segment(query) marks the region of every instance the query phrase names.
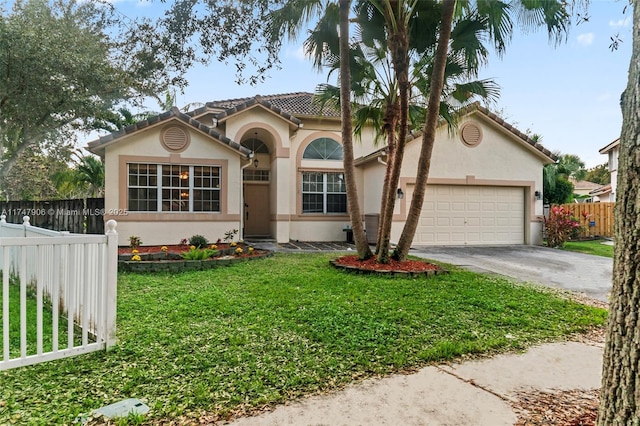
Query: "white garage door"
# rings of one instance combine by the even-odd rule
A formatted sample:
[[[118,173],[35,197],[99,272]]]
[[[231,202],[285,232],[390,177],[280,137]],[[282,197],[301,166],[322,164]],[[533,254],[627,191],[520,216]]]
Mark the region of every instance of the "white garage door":
[[[414,241],[416,244],[433,245],[479,245],[524,244],[524,189],[519,187],[428,185],[419,225]]]

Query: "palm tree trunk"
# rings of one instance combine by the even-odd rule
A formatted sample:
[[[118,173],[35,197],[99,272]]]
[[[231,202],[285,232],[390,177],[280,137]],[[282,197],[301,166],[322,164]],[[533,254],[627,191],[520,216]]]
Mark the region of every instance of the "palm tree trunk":
[[[350,0],[340,0],[339,4],[340,8],[340,40],[340,95],[342,130],[343,158],[348,207],[354,240],[359,259],[371,258],[372,254],[366,239],[358,198],[358,194],[355,177],[352,122],[350,88],[351,81],[349,63],[349,22]]]
[[[620,141],[619,168],[614,224],[615,248],[614,252],[613,281],[603,362],[603,373],[597,422],[598,426],[613,425],[637,425],[640,418],[640,354],[640,257],[640,236],[637,231],[640,218],[640,31],[640,4],[636,1],[633,8],[634,19],[632,56],[628,76],[628,84],[622,96],[622,107],[623,123]]]
[[[387,134],[387,140],[386,157],[385,172],[381,196],[380,213],[380,218],[378,226],[377,239],[375,255],[378,256],[380,245],[380,236],[382,235],[385,224],[385,218],[384,213],[387,202],[387,194],[390,186],[391,170],[392,159],[395,154],[395,144],[392,138],[393,138],[395,134]]]
[[[390,31],[389,40],[389,48],[396,78],[398,83],[399,97],[399,109],[398,134],[395,153],[386,167],[390,167],[390,180],[387,188],[386,199],[384,209],[381,213],[383,225],[378,240],[377,262],[382,263],[389,263],[390,237],[396,198],[396,189],[398,185],[407,137],[409,93],[410,88],[409,79],[409,57],[408,53],[409,45],[408,20],[396,2],[392,2],[387,12],[397,14],[386,18],[388,22],[395,21],[396,25],[387,25]],[[395,134],[395,127],[391,130]]]
[[[444,0],[442,7],[442,17],[430,88],[425,124],[416,180],[416,184],[405,224],[397,246],[393,254],[393,258],[399,260],[405,260],[407,256],[416,231],[424,199],[437,126],[440,102],[444,81],[445,70],[456,0]]]
[[[380,254],[383,247],[388,253],[388,246],[383,243],[386,234],[388,239],[392,218],[394,207],[393,203],[389,209],[389,193],[394,191],[393,179],[395,160],[397,153],[396,131],[399,112],[399,104],[395,101],[386,106],[385,114],[384,129],[387,136],[387,156],[385,174],[382,191],[380,213],[376,247],[376,255],[380,263],[388,263],[388,255],[381,257]]]

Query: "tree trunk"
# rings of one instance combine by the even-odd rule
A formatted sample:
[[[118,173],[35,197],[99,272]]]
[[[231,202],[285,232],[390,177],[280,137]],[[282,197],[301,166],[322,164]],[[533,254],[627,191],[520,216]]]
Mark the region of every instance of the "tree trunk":
[[[380,214],[380,220],[379,220],[375,255],[379,255],[380,243],[380,238],[383,234],[383,229],[385,229],[386,223],[386,216],[382,213],[386,211],[387,199],[391,179],[393,159],[395,156],[396,149],[395,132],[391,129],[395,129],[395,119],[390,121],[394,124],[386,129],[387,133],[387,140],[385,173],[384,177],[381,197]],[[392,106],[387,106],[389,112],[392,108]],[[390,114],[388,112],[388,118],[393,118]]]
[[[640,425],[640,232],[640,141],[640,4],[634,0],[633,48],[629,71],[628,84],[623,94],[621,103],[623,118],[620,146],[616,206],[614,214],[614,233],[615,241],[613,275],[613,281],[603,362],[603,373],[600,404],[597,422],[599,426],[622,425]]]
[[[394,155],[389,160],[387,165],[390,169],[390,178],[386,194],[386,199],[383,205],[384,209],[381,213],[381,225],[378,240],[377,262],[382,263],[389,263],[390,240],[391,230],[396,199],[396,189],[398,185],[407,137],[409,94],[410,87],[409,78],[409,48],[408,17],[405,10],[396,2],[390,2],[387,19],[389,33],[389,48],[394,69],[395,76],[398,83],[399,107],[399,115],[396,148]],[[395,126],[391,131],[395,134]],[[395,20],[395,25],[390,24]],[[395,12],[395,16],[389,15]]]
[[[397,246],[393,254],[393,258],[399,260],[406,260],[412,242],[416,231],[423,203],[430,166],[431,157],[436,134],[440,103],[444,82],[444,77],[455,4],[455,0],[443,0],[442,15],[438,44],[435,57],[429,96],[421,150],[418,162],[418,168],[415,186],[406,222]]]
[[[340,40],[340,95],[342,130],[343,158],[348,207],[354,240],[359,259],[371,258],[372,254],[366,239],[358,198],[358,194],[355,177],[351,107],[350,86],[351,81],[349,63],[349,22],[350,0],[340,0]]]

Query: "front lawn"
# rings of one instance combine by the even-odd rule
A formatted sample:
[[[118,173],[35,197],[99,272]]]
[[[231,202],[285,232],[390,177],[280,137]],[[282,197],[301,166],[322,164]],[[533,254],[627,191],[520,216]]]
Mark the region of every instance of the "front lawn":
[[[80,414],[126,398],[139,398],[152,408],[145,420],[171,419],[180,424],[205,414],[222,417],[267,404],[281,402],[305,394],[334,389],[358,378],[416,368],[433,361],[446,361],[463,354],[484,354],[523,348],[534,343],[556,338],[605,323],[606,311],[564,300],[551,293],[498,278],[455,269],[450,274],[425,279],[393,278],[349,274],[336,270],[327,263],[336,254],[279,254],[270,258],[213,270],[175,274],[120,274],[118,294],[118,345],[112,350],[0,373],[0,423],[49,424],[70,423]]]
[[[578,252],[595,255],[606,257],[613,258],[613,245],[603,244],[604,240],[593,240],[589,241],[572,241],[566,242],[562,248],[563,250]]]

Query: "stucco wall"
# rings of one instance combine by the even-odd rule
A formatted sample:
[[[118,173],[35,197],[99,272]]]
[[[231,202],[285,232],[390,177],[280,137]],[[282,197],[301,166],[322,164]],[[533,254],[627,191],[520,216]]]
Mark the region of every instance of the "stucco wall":
[[[469,147],[462,142],[458,133],[450,134],[445,126],[438,129],[432,156],[429,177],[429,184],[518,186],[524,188],[525,226],[525,239],[528,244],[542,244],[542,238],[540,217],[543,213],[543,201],[534,199],[535,190],[542,191],[542,170],[544,159],[535,148],[528,147],[524,141],[520,141],[506,129],[489,119],[474,114],[461,121],[459,128],[472,121],[481,128],[482,140],[477,146]],[[392,241],[398,241],[411,200],[410,188],[415,181],[417,172],[422,138],[408,142],[404,157],[400,186],[406,194],[404,198],[397,201],[392,232]],[[366,196],[364,204],[367,212],[376,212],[379,208],[383,171],[382,166],[371,162],[364,168],[366,174],[365,179]]]
[[[129,212],[125,215],[106,215],[105,220],[114,219],[118,221],[118,230],[125,245],[129,235],[139,236],[145,244],[174,244],[195,234],[201,234],[212,240],[223,237],[226,231],[239,228],[241,205],[240,193],[237,189],[241,181],[241,154],[218,141],[214,140],[177,120],[170,120],[143,132],[136,133],[107,147],[105,151],[105,208],[106,212],[127,209],[127,163],[173,164],[196,165],[221,165],[221,212],[210,213],[162,212]],[[190,142],[185,150],[178,153],[167,151],[160,142],[161,132],[165,127],[177,125],[189,132]]]
[[[146,244],[171,244],[197,233],[214,240],[223,236],[225,231],[241,227],[242,201],[241,187],[242,181],[241,166],[247,163],[238,152],[175,119],[147,128],[106,147],[106,210],[126,209],[126,162],[142,162],[172,164],[216,164],[222,167],[222,213],[170,213],[159,214],[137,213],[119,217],[105,217],[118,220],[123,241],[130,235],[139,235]],[[219,124],[218,129],[231,139],[240,142],[257,131],[270,149],[270,154],[260,154],[260,166],[270,168],[269,197],[269,216],[271,235],[281,243],[290,240],[313,241],[341,241],[345,239],[344,226],[349,223],[348,215],[308,215],[301,212],[301,177],[303,171],[320,171],[343,170],[341,161],[302,160],[302,152],[311,141],[320,137],[328,137],[341,142],[340,124],[336,119],[306,119],[301,127],[262,107],[255,107],[231,117]],[[439,128],[431,162],[430,182],[444,184],[473,184],[519,186],[524,187],[528,242],[537,242],[540,231],[538,216],[542,216],[542,201],[536,201],[533,192],[542,189],[542,166],[545,160],[535,149],[527,146],[506,129],[481,114],[473,114],[463,120],[462,125],[473,120],[482,130],[482,143],[472,148],[461,142],[458,134],[449,135],[446,127]],[[359,201],[362,214],[378,213],[385,168],[375,159],[356,168]],[[405,198],[397,201],[394,219],[394,236],[399,234],[411,198],[405,189],[415,181],[421,138],[407,144],[399,187],[405,191]],[[160,144],[160,131],[173,123],[189,131],[190,139],[188,147],[180,153],[170,153]],[[374,133],[370,128],[361,138],[354,138],[354,158],[363,157],[379,148],[374,142]]]

